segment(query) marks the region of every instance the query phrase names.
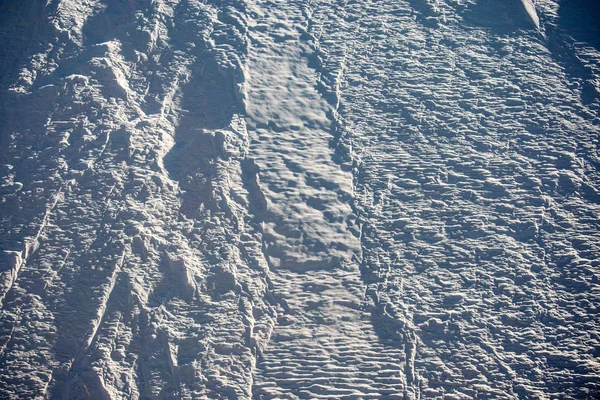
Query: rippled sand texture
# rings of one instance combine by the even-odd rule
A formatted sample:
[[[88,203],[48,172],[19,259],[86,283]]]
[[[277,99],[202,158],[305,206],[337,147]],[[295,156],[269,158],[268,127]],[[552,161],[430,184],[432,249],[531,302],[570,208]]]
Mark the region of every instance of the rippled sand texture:
[[[113,399],[514,399],[595,398],[600,396],[600,157],[600,6],[591,0],[340,0],[207,0],[5,0],[0,5],[0,398]]]

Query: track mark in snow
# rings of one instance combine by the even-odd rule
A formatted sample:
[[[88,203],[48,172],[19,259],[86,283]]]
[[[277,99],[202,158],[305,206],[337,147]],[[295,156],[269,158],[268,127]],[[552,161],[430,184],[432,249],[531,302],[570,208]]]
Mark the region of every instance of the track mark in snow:
[[[333,161],[330,127],[332,122],[327,115],[333,109],[316,90],[317,74],[309,67],[305,54],[311,50],[299,37],[305,23],[300,9],[293,6],[276,5],[258,2],[252,10],[257,16],[252,23],[250,37],[252,42],[248,65],[250,73],[247,106],[248,131],[251,140],[249,154],[253,161],[245,169],[256,174],[253,211],[261,217],[265,253],[270,264],[273,287],[280,309],[278,320],[270,341],[259,360],[254,374],[253,395],[258,398],[304,398],[312,396],[356,396],[400,398],[405,388],[402,367],[404,356],[401,350],[384,342],[373,329],[368,312],[361,310],[364,290],[356,261],[360,251],[360,244],[350,204],[352,197],[352,176]]]
[[[36,234],[33,238],[29,237],[24,240],[25,247],[22,252],[14,251],[4,251],[4,258],[11,258],[8,271],[3,271],[2,286],[0,289],[0,307],[8,292],[12,289],[14,282],[19,278],[19,273],[30,257],[34,253],[38,250],[40,244],[39,240],[43,233],[48,223],[52,211],[56,208],[57,204],[64,199],[64,188],[69,188],[72,183],[71,181],[65,184],[65,186],[60,188],[57,193],[53,196],[50,204],[46,206],[46,210]]]

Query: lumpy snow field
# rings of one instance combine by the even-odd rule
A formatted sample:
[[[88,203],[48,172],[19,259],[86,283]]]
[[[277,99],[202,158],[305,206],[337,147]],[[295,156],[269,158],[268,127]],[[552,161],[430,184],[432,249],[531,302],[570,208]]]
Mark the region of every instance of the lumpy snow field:
[[[600,217],[600,6],[593,0],[281,0],[4,0],[0,10],[0,398],[81,399],[589,399],[600,397]]]

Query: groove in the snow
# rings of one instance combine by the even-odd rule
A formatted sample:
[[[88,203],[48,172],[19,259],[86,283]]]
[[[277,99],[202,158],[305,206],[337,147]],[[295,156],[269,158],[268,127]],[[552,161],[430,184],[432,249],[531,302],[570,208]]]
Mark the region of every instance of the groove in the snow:
[[[278,321],[268,344],[258,361],[254,374],[252,391],[255,398],[304,398],[308,396],[356,396],[401,398],[406,387],[402,367],[404,355],[401,350],[382,341],[372,327],[370,313],[361,309],[364,291],[356,259],[360,249],[351,208],[352,177],[333,161],[333,150],[330,145],[331,107],[316,90],[317,75],[308,65],[299,31],[305,23],[300,9],[293,6],[276,6],[258,3],[252,10],[257,17],[251,22],[251,46],[248,63],[250,73],[247,103],[247,113],[251,161],[246,161],[245,174],[259,177],[247,179],[247,186],[258,186],[252,192],[251,211],[260,217],[266,255],[271,267],[270,275],[279,308]]]

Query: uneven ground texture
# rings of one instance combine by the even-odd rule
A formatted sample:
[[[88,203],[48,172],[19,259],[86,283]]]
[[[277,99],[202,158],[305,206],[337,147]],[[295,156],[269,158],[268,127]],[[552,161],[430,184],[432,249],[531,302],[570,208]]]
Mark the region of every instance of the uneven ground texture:
[[[588,0],[4,0],[0,10],[0,399],[87,399],[593,399],[600,395],[600,4]]]

